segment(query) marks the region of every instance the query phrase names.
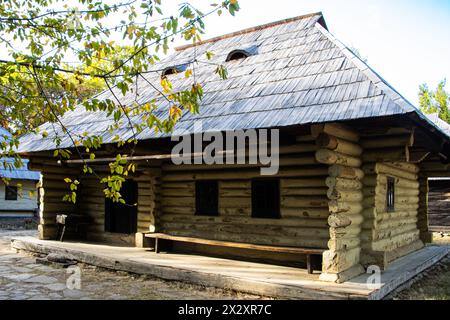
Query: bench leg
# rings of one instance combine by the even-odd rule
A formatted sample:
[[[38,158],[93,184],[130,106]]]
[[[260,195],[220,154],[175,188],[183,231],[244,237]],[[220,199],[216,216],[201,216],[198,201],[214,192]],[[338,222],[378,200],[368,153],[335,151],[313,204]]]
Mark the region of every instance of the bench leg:
[[[313,274],[313,267],[311,261],[311,255],[307,254],[309,255],[306,255],[307,260],[306,264],[307,262],[307,268],[308,274]]]
[[[66,225],[63,225],[61,235],[59,240],[61,241],[59,242],[63,242],[63,240],[66,228]]]
[[[57,231],[56,240],[60,240],[61,238],[61,233],[62,225],[58,223],[57,224]]]
[[[158,238],[155,238],[155,253],[159,253],[159,243]]]

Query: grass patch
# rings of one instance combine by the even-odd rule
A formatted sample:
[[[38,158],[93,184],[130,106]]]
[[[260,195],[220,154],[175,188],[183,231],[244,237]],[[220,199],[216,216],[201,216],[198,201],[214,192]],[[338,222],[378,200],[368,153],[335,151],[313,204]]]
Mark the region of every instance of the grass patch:
[[[393,297],[396,300],[450,300],[450,255],[449,255],[433,267],[418,276],[421,278],[409,288],[404,290]]]

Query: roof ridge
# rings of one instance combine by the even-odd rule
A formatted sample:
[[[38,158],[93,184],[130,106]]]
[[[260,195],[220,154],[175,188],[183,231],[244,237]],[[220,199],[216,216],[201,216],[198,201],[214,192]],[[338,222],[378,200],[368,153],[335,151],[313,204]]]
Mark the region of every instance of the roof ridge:
[[[180,51],[207,43],[215,42],[221,40],[248,33],[269,28],[288,23],[316,16],[319,16],[323,18],[323,13],[321,11],[284,19],[273,22],[251,27],[237,31],[222,35],[218,36],[198,42],[194,44],[189,44],[181,46],[175,48],[175,51]],[[323,22],[325,26],[326,27],[325,21]]]

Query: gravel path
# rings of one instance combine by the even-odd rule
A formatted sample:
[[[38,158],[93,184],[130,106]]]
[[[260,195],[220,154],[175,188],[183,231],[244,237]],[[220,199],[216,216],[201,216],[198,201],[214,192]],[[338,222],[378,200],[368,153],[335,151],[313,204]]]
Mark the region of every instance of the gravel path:
[[[16,253],[10,249],[10,241],[11,237],[22,235],[35,235],[36,231],[12,231],[0,230],[0,300],[35,300],[64,299],[68,300],[105,299],[202,299],[257,299],[261,297],[194,285],[164,280],[120,272],[115,272],[91,266],[78,264],[79,269],[72,269],[70,274],[67,269],[51,266],[36,263],[36,257]],[[81,280],[78,288],[78,278]],[[77,277],[78,271],[81,276]]]

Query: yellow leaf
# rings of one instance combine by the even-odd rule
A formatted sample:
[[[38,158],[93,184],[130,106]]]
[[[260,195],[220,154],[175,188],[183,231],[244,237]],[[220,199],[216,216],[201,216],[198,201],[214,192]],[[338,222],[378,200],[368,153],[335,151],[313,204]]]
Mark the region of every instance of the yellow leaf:
[[[169,110],[170,117],[173,118],[179,118],[177,117],[181,116],[182,110],[178,107],[175,105],[173,105]]]
[[[166,79],[168,78],[162,78],[161,81],[161,86],[162,86],[165,93],[169,93],[170,92],[172,87],[170,82]]]

